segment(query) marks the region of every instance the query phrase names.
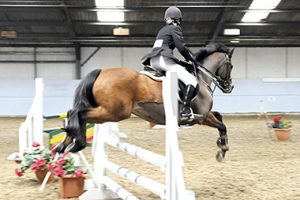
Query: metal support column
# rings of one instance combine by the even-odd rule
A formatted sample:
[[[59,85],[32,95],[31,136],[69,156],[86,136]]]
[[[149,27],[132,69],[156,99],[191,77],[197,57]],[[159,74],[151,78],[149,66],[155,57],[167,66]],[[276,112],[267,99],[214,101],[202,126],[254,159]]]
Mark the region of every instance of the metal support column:
[[[76,79],[81,79],[81,49],[79,44],[76,44],[75,47],[75,51],[76,61],[75,65],[76,69],[75,68],[76,75],[75,73],[76,78],[75,76]]]
[[[34,79],[37,78],[37,49],[35,46],[33,49],[33,63],[34,67],[33,65],[34,69]]]

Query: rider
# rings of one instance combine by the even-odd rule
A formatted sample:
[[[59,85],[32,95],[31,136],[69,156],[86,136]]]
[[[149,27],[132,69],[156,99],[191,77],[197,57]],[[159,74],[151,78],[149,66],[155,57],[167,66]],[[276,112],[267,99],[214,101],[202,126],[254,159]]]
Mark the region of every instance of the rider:
[[[195,96],[197,84],[197,79],[185,69],[185,67],[180,65],[178,59],[174,57],[173,52],[175,46],[181,54],[187,61],[196,62],[195,58],[190,52],[185,45],[181,27],[179,26],[181,22],[182,18],[182,14],[179,8],[172,6],[165,11],[164,19],[167,24],[159,30],[152,51],[143,57],[142,61],[144,65],[150,65],[155,68],[166,71],[172,70],[177,72],[178,77],[186,86],[183,92],[183,102],[180,111],[180,116],[182,121],[188,120],[192,116],[191,105],[191,99]]]

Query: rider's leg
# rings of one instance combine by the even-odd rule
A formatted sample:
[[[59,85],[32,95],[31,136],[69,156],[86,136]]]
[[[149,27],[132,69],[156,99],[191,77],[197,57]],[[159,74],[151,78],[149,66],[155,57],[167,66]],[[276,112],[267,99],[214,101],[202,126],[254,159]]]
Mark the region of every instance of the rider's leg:
[[[186,71],[184,67],[176,63],[173,59],[165,57],[159,56],[155,56],[157,57],[153,57],[150,61],[152,66],[157,67],[155,68],[161,69],[165,71],[169,71],[172,70],[177,72],[178,79],[182,81],[186,86],[185,90],[184,91],[183,101],[183,105],[180,110],[180,114],[181,120],[185,120],[189,119],[192,115],[191,108],[191,101],[194,96],[196,92],[196,88],[198,83],[195,77],[187,71]]]
[[[181,120],[185,120],[189,119],[192,115],[191,106],[191,101],[192,99],[195,95],[196,89],[195,87],[191,85],[187,85],[184,90],[183,98],[183,102],[182,106],[180,110],[180,114]]]

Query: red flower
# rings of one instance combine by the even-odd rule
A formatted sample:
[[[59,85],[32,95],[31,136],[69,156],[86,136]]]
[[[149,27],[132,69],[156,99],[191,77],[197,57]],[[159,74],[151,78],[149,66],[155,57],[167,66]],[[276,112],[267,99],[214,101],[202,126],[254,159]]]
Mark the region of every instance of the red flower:
[[[50,164],[49,165],[48,164],[46,168],[47,170],[48,171],[52,171],[52,165]]]
[[[55,175],[60,177],[64,174],[64,170],[60,167],[56,167],[58,168],[55,168],[54,173]]]
[[[18,169],[15,169],[15,172],[18,177],[24,176],[22,175],[24,174],[22,170]]]
[[[32,147],[39,147],[41,145],[39,143],[35,142],[33,142],[32,145]]]
[[[282,118],[282,116],[278,116],[278,117],[273,118],[273,120],[275,123],[279,123]]]
[[[82,170],[81,169],[77,169],[75,172],[75,176],[78,177],[83,177],[83,173],[84,174]]]
[[[60,165],[64,165],[67,161],[63,158],[59,160],[58,161],[59,166]]]
[[[36,163],[40,168],[46,165],[47,161],[43,158],[40,158]]]
[[[40,168],[38,164],[36,163],[32,163],[31,165],[30,163],[30,168],[35,171],[35,170],[39,170]]]
[[[54,158],[56,156],[57,152],[51,152],[51,154]]]

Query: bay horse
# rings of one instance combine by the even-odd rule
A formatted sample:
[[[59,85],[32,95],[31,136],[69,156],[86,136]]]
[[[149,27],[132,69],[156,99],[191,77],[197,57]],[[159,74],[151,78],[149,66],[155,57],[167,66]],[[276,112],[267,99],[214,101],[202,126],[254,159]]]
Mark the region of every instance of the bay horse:
[[[144,74],[128,68],[107,68],[103,69],[97,69],[89,73],[80,83],[75,92],[74,107],[68,111],[68,123],[65,128],[66,134],[65,139],[53,149],[57,152],[69,151],[70,152],[77,152],[86,147],[86,123],[93,123],[116,122],[127,119],[133,114],[147,121],[157,124],[165,124],[165,115],[163,107],[162,90],[162,82],[154,80],[148,76]],[[213,81],[224,93],[230,93],[233,88],[231,76],[231,71],[233,67],[231,63],[231,59],[234,49],[230,49],[226,47],[226,50],[207,53],[204,58],[201,58],[202,50],[195,54],[199,65],[192,67],[198,80],[197,96],[192,100],[191,106],[193,111],[198,117],[184,123],[190,125],[201,124],[216,128],[218,129],[219,133],[217,144],[220,149],[216,157],[219,162],[225,157],[226,150],[229,150],[226,125],[222,122],[222,115],[218,112],[211,112],[213,101],[213,92],[210,87]]]

